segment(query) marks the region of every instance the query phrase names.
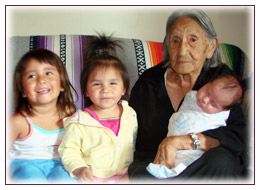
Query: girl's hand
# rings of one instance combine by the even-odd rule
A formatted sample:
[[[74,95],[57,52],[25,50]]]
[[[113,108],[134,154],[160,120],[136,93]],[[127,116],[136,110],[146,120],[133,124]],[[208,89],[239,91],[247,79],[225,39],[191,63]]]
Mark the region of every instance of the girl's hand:
[[[171,137],[167,137],[160,143],[154,162],[156,164],[160,164],[165,166],[170,169],[174,167],[174,163],[177,150],[177,148],[175,146],[175,136],[169,136]]]
[[[92,182],[93,180],[93,174],[90,168],[84,167],[80,167],[82,168],[78,168],[73,171],[73,174],[76,175],[79,181],[84,183],[85,182]]]

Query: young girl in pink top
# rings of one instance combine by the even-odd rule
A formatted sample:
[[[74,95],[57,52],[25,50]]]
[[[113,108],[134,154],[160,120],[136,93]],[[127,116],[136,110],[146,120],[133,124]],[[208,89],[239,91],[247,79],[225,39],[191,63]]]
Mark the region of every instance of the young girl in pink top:
[[[126,69],[120,60],[115,55],[115,48],[118,44],[110,38],[104,36],[100,36],[91,42],[87,48],[85,63],[81,75],[81,86],[82,92],[86,98],[86,108],[78,111],[72,116],[64,119],[64,124],[66,132],[63,140],[59,148],[59,152],[66,170],[74,177],[83,183],[95,183],[100,182],[105,183],[118,182],[126,183],[128,167],[133,162],[133,157],[134,147],[137,129],[137,120],[135,111],[128,105],[127,101],[123,100],[127,97],[127,92],[129,85],[129,78]]]

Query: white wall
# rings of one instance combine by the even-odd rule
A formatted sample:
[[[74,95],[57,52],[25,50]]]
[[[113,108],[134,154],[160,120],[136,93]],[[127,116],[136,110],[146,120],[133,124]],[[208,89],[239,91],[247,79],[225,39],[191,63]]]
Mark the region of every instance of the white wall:
[[[135,38],[154,41],[162,41],[165,34],[165,27],[168,16],[175,10],[183,7],[169,6],[85,6],[7,6],[7,36],[42,35],[77,34],[87,34],[89,35],[96,34],[95,31],[100,32],[104,32],[108,34],[114,33],[115,37]],[[203,6],[198,7],[206,12],[212,20],[218,34],[220,42],[230,43],[238,46],[247,53],[249,57],[253,56],[253,23],[253,6],[236,6],[232,7],[226,6]]]

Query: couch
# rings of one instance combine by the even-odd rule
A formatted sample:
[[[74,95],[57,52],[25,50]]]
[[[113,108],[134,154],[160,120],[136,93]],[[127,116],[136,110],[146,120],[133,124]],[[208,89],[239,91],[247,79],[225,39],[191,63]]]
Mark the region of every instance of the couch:
[[[56,54],[60,56],[65,65],[71,82],[78,94],[78,98],[77,101],[74,95],[76,107],[81,110],[84,106],[84,99],[82,96],[80,89],[80,74],[83,63],[83,56],[84,48],[89,41],[96,36],[84,35],[53,35],[49,36],[18,36],[7,38],[7,60],[6,64],[7,72],[7,86],[12,85],[11,80],[14,69],[20,58],[29,50],[37,48],[45,48],[55,52]],[[130,89],[128,93],[130,94],[131,89],[140,75],[147,69],[156,65],[162,61],[162,50],[163,46],[161,42],[148,41],[139,39],[119,38],[114,38],[121,41],[122,49],[117,49],[117,55],[125,65],[130,75]],[[244,52],[238,47],[231,44],[223,43],[219,44],[222,62],[228,65],[245,83],[246,91],[242,103],[242,107],[247,118],[253,118],[253,114],[252,112],[253,106],[252,96],[253,88],[250,84],[253,76],[252,66]],[[7,88],[7,99],[9,105],[13,105],[12,88]],[[253,149],[253,138],[250,138],[250,146],[252,143],[252,146],[248,152],[249,158]],[[10,106],[11,109],[10,114],[13,110],[13,106]],[[253,128],[251,128],[252,136],[254,136],[253,132]],[[252,163],[251,165],[252,169],[249,171],[252,172],[253,168]]]
[[[78,99],[75,103],[78,109],[84,108],[84,99],[81,94],[80,89],[80,82],[79,80],[83,62],[83,56],[84,48],[90,39],[94,38],[96,36],[82,35],[53,35],[49,36],[17,36],[9,38],[7,42],[9,46],[8,51],[8,72],[13,73],[14,68],[23,54],[32,49],[37,48],[45,48],[55,52],[56,54],[60,56],[66,66],[67,71],[71,82],[78,94]],[[137,39],[119,38],[115,38],[121,41],[122,49],[117,49],[117,54],[128,70],[130,77],[130,91],[137,79],[145,70],[159,63],[163,60],[162,55],[162,43]],[[220,46],[221,56],[222,62],[227,64],[240,78],[244,80],[248,79],[251,73],[247,68],[250,68],[248,60],[244,52],[240,48],[230,44],[221,43]],[[243,108],[247,114],[249,107],[248,103],[243,102]]]

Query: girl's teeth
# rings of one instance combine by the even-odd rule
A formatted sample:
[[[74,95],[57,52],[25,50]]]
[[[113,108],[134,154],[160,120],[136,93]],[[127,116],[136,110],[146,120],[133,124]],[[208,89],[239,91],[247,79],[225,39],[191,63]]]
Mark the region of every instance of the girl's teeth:
[[[50,90],[48,89],[42,89],[37,91],[39,93],[45,92]]]

